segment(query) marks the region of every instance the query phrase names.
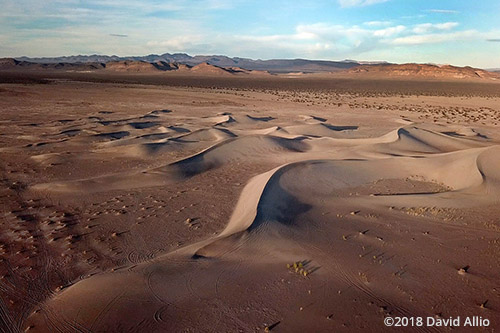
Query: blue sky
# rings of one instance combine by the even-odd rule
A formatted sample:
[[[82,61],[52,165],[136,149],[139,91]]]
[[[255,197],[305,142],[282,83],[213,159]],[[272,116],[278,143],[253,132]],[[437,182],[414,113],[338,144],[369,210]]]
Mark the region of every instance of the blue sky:
[[[401,63],[410,62],[468,65],[480,67],[500,67],[500,0],[469,1],[457,0],[314,0],[307,1],[261,0],[185,0],[169,1],[147,0],[142,1],[120,0],[0,0],[0,56],[52,56],[81,54],[138,55],[184,52],[191,54],[215,54],[266,59],[283,58],[382,60]]]

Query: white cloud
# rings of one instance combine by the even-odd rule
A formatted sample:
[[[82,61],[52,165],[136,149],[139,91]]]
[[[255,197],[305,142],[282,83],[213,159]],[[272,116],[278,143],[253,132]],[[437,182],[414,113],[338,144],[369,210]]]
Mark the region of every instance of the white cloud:
[[[310,38],[325,39],[337,39],[344,35],[346,30],[343,26],[339,25],[334,25],[323,23],[315,23],[317,24],[301,25],[296,26],[296,32],[298,35],[309,36]]]
[[[425,10],[426,12],[437,13],[452,14],[456,14],[460,12],[455,10],[441,9],[428,9],[430,10]]]
[[[357,53],[369,51],[375,49],[388,39],[404,32],[407,28],[401,25],[382,29],[370,29],[357,26],[347,26],[324,23],[306,24],[296,26],[295,32],[290,34],[258,35],[226,35],[210,36],[206,34],[197,35],[190,38],[178,38],[174,37],[163,41],[150,41],[147,46],[169,48],[169,50],[192,52],[201,48],[201,43],[209,44],[217,50],[231,50],[228,54],[232,54],[270,58],[280,54],[286,54],[290,57],[330,58],[334,57],[341,58]]]
[[[374,31],[373,34],[374,36],[381,37],[389,37],[400,33],[406,30],[406,27],[402,25],[398,25],[398,26],[391,27]]]
[[[395,45],[414,45],[435,43],[439,43],[451,41],[477,40],[479,33],[475,30],[468,30],[466,31],[461,31],[450,33],[439,33],[416,35],[412,35],[401,37],[395,38],[391,43]]]
[[[372,5],[389,1],[390,0],[338,0],[339,3],[341,7],[358,7]]]
[[[196,45],[202,42],[204,36],[198,35],[185,35],[181,36],[178,36],[170,38],[166,40],[160,41],[150,41],[145,44],[149,47],[158,48],[164,48],[169,50],[173,52],[181,52],[185,50],[188,50],[192,48]]]
[[[417,34],[423,34],[435,31],[451,30],[459,25],[457,22],[447,22],[443,23],[439,23],[435,24],[429,23],[424,23],[416,25],[413,29],[413,32]]]
[[[439,30],[451,30],[451,29],[456,27],[460,24],[456,22],[445,22],[447,23],[443,23],[435,24],[434,27]]]
[[[392,22],[388,21],[367,21],[369,22],[364,22],[363,25],[371,27],[377,27],[388,26],[392,24]]]
[[[231,50],[227,53],[247,56],[251,55],[261,58],[271,57],[281,54],[285,54],[289,57],[337,58],[350,57],[368,52],[390,48],[390,45],[396,46],[435,43],[457,40],[462,40],[478,38],[478,32],[473,30],[465,31],[450,31],[459,25],[455,22],[446,22],[442,23],[429,23],[412,26],[397,25],[381,28],[376,25],[346,26],[342,25],[325,23],[305,24],[297,25],[294,32],[289,34],[245,35],[220,34],[216,36],[212,35],[207,31],[194,34],[185,34],[180,37],[174,37],[164,40],[158,39],[149,41],[146,46],[163,50],[193,52],[205,49],[206,54],[210,49],[219,50]],[[480,36],[484,40],[487,36]]]

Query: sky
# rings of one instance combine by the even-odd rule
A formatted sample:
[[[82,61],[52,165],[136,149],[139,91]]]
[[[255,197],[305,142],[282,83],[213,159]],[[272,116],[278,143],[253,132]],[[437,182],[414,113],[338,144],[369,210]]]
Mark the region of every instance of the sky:
[[[81,55],[100,54],[126,56],[183,52],[192,55],[205,55],[212,54],[245,57],[256,59],[295,58],[334,60],[352,59],[360,61],[386,61],[398,63],[409,62],[466,65],[484,68],[500,68],[500,1],[496,0],[311,0],[306,1],[262,0],[184,0],[168,1],[146,0],[140,1],[120,0],[0,0],[0,57]]]

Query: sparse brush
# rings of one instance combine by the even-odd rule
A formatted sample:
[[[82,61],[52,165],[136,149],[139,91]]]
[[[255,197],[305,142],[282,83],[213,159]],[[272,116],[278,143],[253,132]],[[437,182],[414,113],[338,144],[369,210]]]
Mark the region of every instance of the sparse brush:
[[[298,261],[291,264],[286,264],[286,266],[287,268],[292,270],[296,273],[302,276],[306,277],[313,271],[305,269],[305,265],[309,264],[308,263],[307,261]]]
[[[467,266],[460,268],[458,271],[459,274],[463,275],[467,273],[470,267],[468,264]]]

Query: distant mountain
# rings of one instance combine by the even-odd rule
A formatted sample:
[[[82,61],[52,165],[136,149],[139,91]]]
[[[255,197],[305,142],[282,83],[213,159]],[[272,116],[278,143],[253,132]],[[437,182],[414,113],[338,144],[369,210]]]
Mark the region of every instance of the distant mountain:
[[[106,66],[102,63],[94,63],[90,62],[86,63],[71,63],[65,62],[43,63],[38,63],[21,60],[18,60],[10,58],[2,58],[0,61],[0,69],[4,70],[17,68],[18,69],[34,69],[32,70],[40,69],[69,70],[90,71],[102,69]]]
[[[237,67],[225,68],[217,66],[204,62],[193,66],[185,64],[181,64],[176,62],[171,63],[163,61],[152,62],[142,61],[130,61],[127,60],[123,61],[113,61],[103,64],[105,70],[117,72],[138,72],[142,73],[166,71],[194,74],[195,75],[222,75],[245,74],[256,74],[255,72],[262,74],[269,74],[266,72],[254,71],[243,69]]]
[[[93,62],[83,63],[38,63],[8,58],[0,58],[0,70],[8,71],[29,70],[27,71],[46,70],[59,70],[71,72],[97,72],[101,71],[135,73],[157,73],[166,72],[197,75],[210,75],[214,76],[227,75],[269,75],[269,72],[265,71],[243,69],[238,67],[232,67],[226,68],[214,65],[204,62],[193,66],[191,65],[174,62],[159,61],[154,62],[127,60],[110,61],[106,63],[97,63]]]
[[[153,72],[170,70],[177,69],[169,63],[163,62],[152,63],[144,61],[136,61],[120,60],[118,61],[111,61],[103,64],[105,69],[109,71],[124,72],[142,72],[140,73],[149,72]]]
[[[367,65],[362,65],[354,67],[348,70],[349,73],[356,74],[361,74],[377,76],[395,76],[422,77],[445,78],[456,78],[454,79],[473,78],[500,79],[500,75],[484,70],[468,66],[464,67],[460,67],[448,65],[422,64],[408,63],[410,64],[389,64]]]
[[[80,55],[76,56],[68,56],[54,57],[32,58],[23,56],[14,58],[19,61],[24,61],[38,63],[48,63],[46,64],[55,63],[104,63],[112,61],[129,60],[133,60],[128,58],[122,58],[117,56],[95,55],[83,56],[85,55]]]
[[[83,56],[48,58],[36,58],[32,59],[24,57],[16,59],[8,58],[0,59],[0,70],[59,70],[75,72],[94,72],[98,71],[140,73],[157,73],[166,72],[182,74],[222,76],[235,75],[264,75],[286,73],[329,73],[340,72],[352,75],[361,75],[369,77],[416,77],[449,79],[469,79],[474,78],[496,80],[500,80],[500,73],[469,67],[459,67],[448,65],[424,64],[393,64],[382,62],[366,62],[362,63],[351,60],[337,61],[324,61],[297,59],[255,60],[243,58],[232,58],[224,56],[191,56],[182,53],[174,54],[167,54],[161,55],[150,55],[142,57],[119,58],[115,56]]]
[[[171,63],[176,63],[194,66],[204,63],[224,68],[229,68],[236,67],[248,70],[268,71],[274,73],[279,73],[302,72],[306,73],[333,72],[350,68],[359,65],[360,63],[352,60],[338,61],[313,60],[301,59],[289,59],[255,60],[247,58],[231,57],[220,55],[210,55],[206,56],[202,55],[193,56],[183,53],[176,53],[174,54],[167,53],[160,55],[156,55],[121,57],[116,56],[94,55],[84,56],[80,55],[76,56],[69,56],[50,58],[36,58],[20,57],[15,60],[45,64],[62,63],[104,63],[120,61],[140,61],[152,63],[164,62]]]

